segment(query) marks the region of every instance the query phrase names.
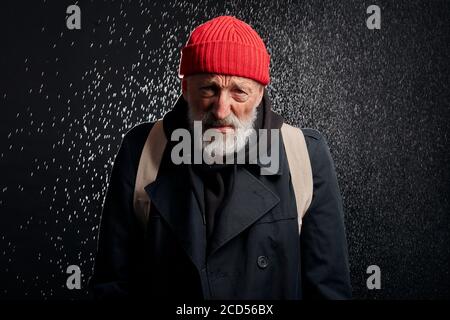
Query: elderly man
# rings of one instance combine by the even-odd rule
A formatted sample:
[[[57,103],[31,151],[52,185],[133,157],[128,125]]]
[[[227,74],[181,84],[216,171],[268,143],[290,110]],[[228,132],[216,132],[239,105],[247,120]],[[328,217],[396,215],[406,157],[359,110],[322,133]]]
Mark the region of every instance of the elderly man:
[[[284,123],[282,117],[273,112],[265,87],[269,82],[269,56],[261,37],[247,24],[231,16],[220,16],[201,25],[194,30],[182,52],[179,73],[182,80],[182,93],[171,111],[157,122],[138,125],[126,134],[115,160],[103,208],[94,273],[89,285],[97,298],[142,297],[193,299],[344,299],[351,297],[347,249],[341,197],[332,159],[325,140],[318,131],[311,129],[297,129]],[[268,173],[259,153],[250,153],[256,142],[257,147],[263,146],[276,164]],[[180,137],[189,132],[192,139],[183,146],[193,147],[180,149]],[[206,162],[204,157],[196,158],[198,154],[211,156],[217,160],[230,159],[235,161]],[[250,136],[254,130],[269,132],[252,140]],[[236,162],[238,153],[244,154],[244,162]],[[212,132],[211,138],[204,138],[207,131]],[[200,135],[194,131],[200,125]]]

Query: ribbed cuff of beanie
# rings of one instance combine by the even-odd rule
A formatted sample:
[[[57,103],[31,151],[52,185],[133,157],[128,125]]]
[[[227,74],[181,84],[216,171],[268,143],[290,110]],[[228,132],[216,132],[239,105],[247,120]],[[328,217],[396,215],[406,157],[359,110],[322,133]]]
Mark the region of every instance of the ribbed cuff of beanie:
[[[179,72],[179,76],[186,76],[199,73],[212,73],[239,76],[252,79],[264,85],[268,84],[270,80],[269,75],[269,69],[270,57],[266,50],[259,49],[254,46],[236,42],[224,41],[215,41],[213,42],[204,42],[186,46],[182,49],[182,53]]]

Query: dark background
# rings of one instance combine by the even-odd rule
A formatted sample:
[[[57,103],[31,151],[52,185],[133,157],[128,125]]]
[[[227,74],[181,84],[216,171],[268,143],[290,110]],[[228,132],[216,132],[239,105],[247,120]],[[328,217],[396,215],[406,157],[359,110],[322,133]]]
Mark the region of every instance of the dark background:
[[[450,113],[450,1],[315,1],[203,1],[192,3],[184,1],[1,1],[0,126],[0,299],[87,299],[86,283],[92,272],[101,207],[111,167],[123,134],[138,123],[159,118],[170,109],[180,91],[177,71],[181,48],[195,26],[220,14],[235,15],[252,25],[264,40],[271,54],[271,82],[268,88],[275,109],[291,124],[319,129],[327,139],[335,162],[344,202],[354,296],[361,299],[450,298],[450,221],[449,217],[450,165],[449,139]],[[81,30],[68,30],[65,23],[66,7],[77,3],[81,9]],[[381,7],[381,31],[366,28],[367,8],[372,3]],[[374,264],[381,268],[382,289],[368,291],[366,268]],[[68,265],[78,265],[82,271],[82,290],[67,290]]]

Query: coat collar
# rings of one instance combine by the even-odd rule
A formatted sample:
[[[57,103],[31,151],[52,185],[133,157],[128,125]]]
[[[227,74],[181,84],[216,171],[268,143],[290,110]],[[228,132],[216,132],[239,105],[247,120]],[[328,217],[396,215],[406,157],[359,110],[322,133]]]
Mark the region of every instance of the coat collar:
[[[202,212],[189,181],[188,171],[186,167],[181,166],[176,170],[162,172],[154,182],[148,185],[145,189],[155,207],[180,242],[195,266],[200,270],[204,267],[206,260],[206,228],[202,218]],[[224,207],[218,218],[216,228],[210,244],[210,254],[213,254],[231,240],[237,236],[262,217],[280,202],[280,198],[256,177],[243,167],[239,167],[235,176],[235,188],[230,196],[229,200]]]
[[[210,254],[212,254],[217,250],[246,229],[262,217],[280,202],[280,198],[263,183],[243,167],[239,167],[236,173],[234,189],[224,207],[218,216],[217,225],[210,244]]]
[[[200,270],[202,269],[205,261],[205,254],[206,240],[205,236],[206,228],[202,218],[202,213],[197,200],[189,183],[189,178],[186,170],[182,167],[173,170],[160,172],[156,180],[145,187],[145,189],[152,203],[159,213],[162,219],[164,220],[181,243],[182,246],[191,259],[194,265]]]

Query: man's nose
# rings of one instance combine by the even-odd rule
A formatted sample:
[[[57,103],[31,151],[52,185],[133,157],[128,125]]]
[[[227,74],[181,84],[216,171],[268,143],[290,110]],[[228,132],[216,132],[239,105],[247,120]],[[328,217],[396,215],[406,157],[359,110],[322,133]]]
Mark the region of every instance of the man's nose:
[[[231,111],[231,101],[227,93],[221,92],[214,103],[213,108],[213,113],[216,118],[220,120],[224,119],[229,116],[229,115]]]

